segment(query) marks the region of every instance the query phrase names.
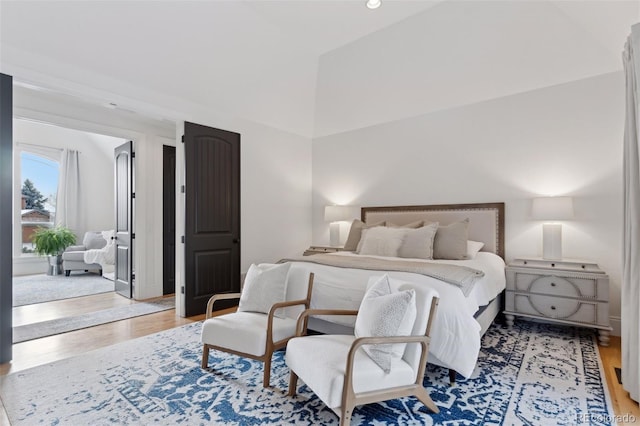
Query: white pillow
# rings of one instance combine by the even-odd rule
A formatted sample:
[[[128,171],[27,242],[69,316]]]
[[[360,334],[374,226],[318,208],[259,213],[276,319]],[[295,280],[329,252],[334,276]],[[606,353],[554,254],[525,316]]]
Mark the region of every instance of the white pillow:
[[[282,264],[269,264],[251,265],[246,275],[238,307],[238,311],[252,312],[258,312],[268,314],[273,304],[285,301],[286,295],[286,291],[287,275],[292,263],[284,263]],[[283,319],[285,314],[285,309],[279,309],[274,315]]]
[[[369,282],[369,287],[361,303],[355,323],[355,337],[404,336],[410,335],[417,315],[415,290],[392,291],[388,276],[386,274],[381,277],[370,277]],[[388,344],[366,345],[362,347],[367,354],[385,373],[390,373],[392,359],[399,359],[403,356],[406,344],[399,343],[397,344]]]
[[[358,248],[357,253],[363,255],[373,255],[393,257],[397,257],[398,253],[408,229],[403,228],[375,227],[368,229],[364,229],[362,235],[361,244]]]
[[[439,224],[437,222],[415,229],[408,229],[402,244],[398,252],[398,257],[409,258],[433,259],[433,244],[435,235],[438,228]]]
[[[483,248],[485,244],[482,242],[480,242],[469,240],[467,242],[467,259],[474,259],[477,253]]]

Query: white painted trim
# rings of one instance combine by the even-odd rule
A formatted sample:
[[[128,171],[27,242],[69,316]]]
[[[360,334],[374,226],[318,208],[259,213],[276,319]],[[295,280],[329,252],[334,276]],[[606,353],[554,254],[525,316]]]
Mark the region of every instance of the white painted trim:
[[[621,317],[619,316],[610,316],[610,324],[613,329],[611,333],[612,335],[617,336],[621,336]]]
[[[184,236],[186,227],[185,220],[186,205],[185,194],[181,192],[182,185],[185,185],[186,178],[184,145],[181,141],[184,134],[184,122],[176,122],[176,221],[175,225],[176,233],[175,274],[176,316],[185,317],[185,296],[181,290],[185,284],[185,269],[186,271],[184,245],[182,242],[182,236]]]
[[[46,258],[38,256],[26,256],[24,257],[13,257],[13,276],[17,276],[38,274],[42,274],[46,273],[47,269],[47,262]]]

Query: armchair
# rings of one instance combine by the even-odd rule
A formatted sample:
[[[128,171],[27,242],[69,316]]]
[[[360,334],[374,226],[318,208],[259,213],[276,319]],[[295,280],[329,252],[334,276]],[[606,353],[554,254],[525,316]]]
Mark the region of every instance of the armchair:
[[[414,395],[434,413],[439,413],[438,408],[428,394],[423,385],[431,328],[437,308],[439,298],[434,290],[408,284],[399,284],[397,290],[412,289],[416,292],[416,319],[409,335],[402,336],[370,337],[359,337],[347,335],[331,335],[303,336],[305,329],[304,324],[310,315],[357,315],[358,311],[315,309],[307,309],[299,316],[296,337],[289,341],[285,360],[291,371],[289,389],[289,396],[295,396],[298,377],[330,408],[339,416],[341,426],[349,426],[354,406]],[[384,344],[388,346],[399,343],[406,344],[401,358],[392,360],[388,373],[362,349],[368,346]]]
[[[287,288],[285,300],[271,305],[267,314],[261,312],[241,311],[214,317],[212,314],[214,305],[218,300],[241,299],[244,288],[239,293],[213,295],[207,303],[206,318],[202,326],[201,341],[203,345],[202,362],[202,369],[208,368],[209,350],[213,349],[264,362],[263,387],[269,387],[271,364],[273,352],[286,346],[289,339],[295,336],[297,323],[296,318],[288,308],[299,306],[298,313],[309,307],[312,291],[314,274],[310,273],[308,280],[308,285],[305,299],[292,300],[292,295],[296,294],[297,290]],[[300,325],[306,332],[306,321]]]
[[[101,276],[105,264],[113,264],[114,256],[112,235],[114,231],[87,231],[84,236],[82,245],[76,245],[68,247],[62,254],[63,268],[66,277],[70,276],[71,271],[78,270],[86,271],[91,270],[98,270]]]

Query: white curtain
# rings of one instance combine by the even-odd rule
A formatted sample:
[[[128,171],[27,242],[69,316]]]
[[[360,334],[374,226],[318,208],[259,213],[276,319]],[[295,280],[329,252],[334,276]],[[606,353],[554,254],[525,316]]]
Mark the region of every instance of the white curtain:
[[[56,223],[68,227],[80,236],[83,230],[83,226],[80,208],[80,184],[79,155],[78,151],[65,149],[62,154],[56,208]]]
[[[638,124],[640,124],[638,86],[640,79],[640,23],[632,27],[631,34],[628,38],[623,55],[626,79],[626,117],[623,160],[624,166],[624,222],[623,245],[622,307],[622,376],[623,386],[635,401],[640,401],[640,237],[640,160]]]

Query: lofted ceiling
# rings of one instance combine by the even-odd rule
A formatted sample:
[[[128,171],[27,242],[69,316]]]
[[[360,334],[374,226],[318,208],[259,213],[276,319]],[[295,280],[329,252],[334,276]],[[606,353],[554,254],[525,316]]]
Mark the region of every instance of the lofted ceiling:
[[[533,76],[514,70],[508,93],[622,69],[620,53],[630,26],[640,18],[638,1],[535,1],[383,0],[383,7],[373,11],[366,9],[362,0],[67,1],[2,1],[0,5],[0,70],[37,85],[40,76],[47,76],[121,99],[154,102],[167,108],[182,102],[250,120],[293,133],[312,137],[318,120],[330,131],[347,131],[349,124],[325,124],[333,118],[317,108],[318,89],[323,107],[331,104],[333,85],[326,80],[350,71],[331,67],[336,56],[347,55],[355,45],[361,52],[376,49],[377,40],[406,25],[412,25],[406,36],[429,38],[422,45],[435,63],[446,64],[447,56],[468,54],[450,43],[452,34],[479,40],[495,38],[495,22],[502,24],[499,36],[503,39],[490,54],[497,64],[507,63],[514,50],[524,48],[531,52],[530,63],[549,60],[545,52],[549,46],[580,47],[579,51],[589,56],[588,47],[592,45],[597,59],[577,60],[579,71],[566,66],[553,78],[532,82]],[[427,68],[419,78],[456,91],[455,79],[447,79],[447,73],[435,65],[433,76]],[[525,13],[515,14],[511,11],[516,3],[526,7],[536,3],[545,3],[545,8],[536,8],[535,23]],[[470,86],[487,87],[483,75],[474,75],[472,68],[467,75]],[[545,29],[545,16],[570,27],[565,31]],[[530,46],[518,46],[523,30],[538,32],[525,38]],[[477,97],[459,95],[455,104],[477,101]],[[395,76],[389,76],[388,85],[399,84]],[[464,24],[475,20],[472,34]],[[489,14],[475,13],[485,4]],[[421,86],[422,82],[406,80],[405,84]],[[452,106],[443,100],[440,108]],[[366,82],[368,73],[359,73]],[[428,110],[438,110],[435,102]],[[499,22],[504,8],[504,22]],[[496,97],[506,94],[497,90]]]

